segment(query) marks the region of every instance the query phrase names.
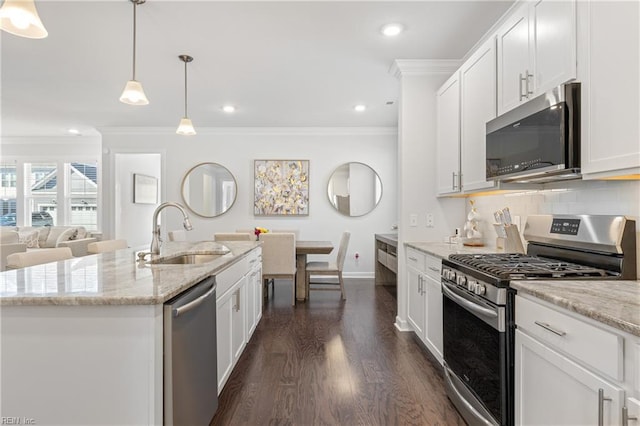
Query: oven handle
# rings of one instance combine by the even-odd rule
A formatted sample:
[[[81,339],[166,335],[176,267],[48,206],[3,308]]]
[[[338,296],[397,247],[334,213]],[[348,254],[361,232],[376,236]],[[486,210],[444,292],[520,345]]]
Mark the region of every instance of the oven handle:
[[[447,288],[446,284],[443,283],[442,288],[443,293],[461,305],[466,307],[471,311],[480,315],[492,318],[497,318],[498,314],[496,311],[486,308],[479,306],[475,303],[471,302],[456,294]]]
[[[464,404],[468,411],[472,413],[475,417],[482,425],[491,426],[495,424],[486,419],[482,414],[477,411],[473,405],[469,403],[456,387],[453,381],[451,376],[452,372],[449,367],[445,364],[444,369],[443,367],[445,377],[448,383],[450,388],[454,391],[458,400]]]

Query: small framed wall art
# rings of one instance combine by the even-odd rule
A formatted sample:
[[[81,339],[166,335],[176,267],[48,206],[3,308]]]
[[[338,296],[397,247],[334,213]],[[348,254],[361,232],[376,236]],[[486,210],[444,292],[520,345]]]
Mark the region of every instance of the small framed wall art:
[[[304,216],[309,214],[309,160],[254,160],[254,216],[283,216],[287,215]]]
[[[139,204],[157,204],[158,192],[158,179],[154,177],[140,174],[133,174],[133,202]]]

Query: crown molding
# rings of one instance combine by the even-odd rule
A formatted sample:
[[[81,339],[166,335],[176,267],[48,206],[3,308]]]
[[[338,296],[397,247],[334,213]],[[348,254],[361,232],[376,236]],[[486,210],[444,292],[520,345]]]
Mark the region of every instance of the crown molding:
[[[197,138],[204,135],[266,135],[317,135],[330,136],[347,135],[354,136],[365,135],[369,136],[374,135],[397,135],[397,127],[197,127],[197,134],[193,136],[180,136],[175,134],[175,127],[104,127],[97,130],[103,135],[169,135],[184,139],[185,141],[191,138]]]
[[[439,59],[421,60],[423,59],[396,59],[389,68],[389,73],[398,78],[409,75],[432,75],[451,74],[463,63],[459,60]]]
[[[92,145],[90,144],[100,145],[101,141],[101,136],[99,135],[83,136],[85,135],[77,136],[41,136],[43,135],[31,136],[26,135],[24,136],[4,136],[0,138],[0,145],[6,145],[23,144],[27,143],[32,144],[53,145],[76,144],[81,143],[84,145]]]

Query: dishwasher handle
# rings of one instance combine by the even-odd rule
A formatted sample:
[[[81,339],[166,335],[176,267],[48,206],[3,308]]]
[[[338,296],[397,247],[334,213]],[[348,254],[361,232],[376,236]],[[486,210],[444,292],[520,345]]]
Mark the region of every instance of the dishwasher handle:
[[[194,300],[186,304],[172,310],[172,314],[174,318],[179,316],[195,308],[202,303],[215,292],[216,288],[216,284],[212,284],[211,289],[201,296]]]

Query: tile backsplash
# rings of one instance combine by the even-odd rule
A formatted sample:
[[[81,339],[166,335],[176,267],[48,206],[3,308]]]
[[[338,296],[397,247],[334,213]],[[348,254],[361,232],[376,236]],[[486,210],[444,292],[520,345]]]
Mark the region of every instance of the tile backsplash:
[[[640,216],[640,181],[575,181],[565,183],[562,188],[526,191],[474,197],[468,198],[475,201],[475,206],[480,215],[481,225],[486,245],[495,247],[496,234],[491,224],[494,223],[493,212],[508,206],[512,216],[519,216],[523,227],[528,215],[535,214],[587,214],[610,215],[625,215],[633,218],[637,221],[636,233],[640,236],[640,224],[638,220]],[[470,209],[470,202],[466,206],[467,214]]]

